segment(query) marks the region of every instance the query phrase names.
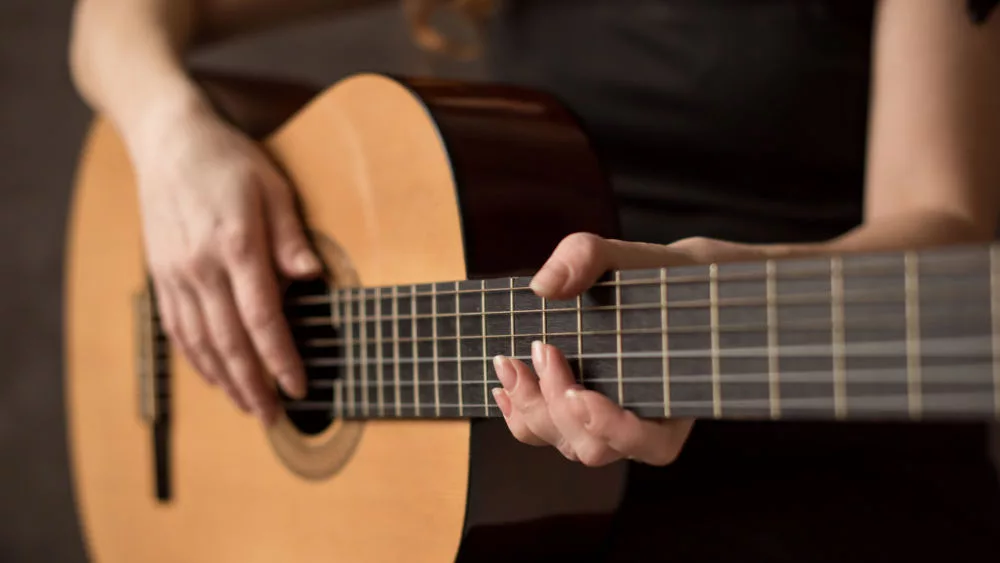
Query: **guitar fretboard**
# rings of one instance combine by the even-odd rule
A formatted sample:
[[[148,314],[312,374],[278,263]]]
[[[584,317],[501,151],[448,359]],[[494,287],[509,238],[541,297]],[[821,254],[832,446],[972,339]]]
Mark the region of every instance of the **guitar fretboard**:
[[[491,362],[498,353],[530,362],[531,341],[541,340],[559,347],[578,381],[643,416],[722,418],[875,418],[992,417],[1000,413],[1000,376],[995,343],[1000,260],[988,246],[900,253],[650,269],[613,272],[580,297],[566,301],[541,300],[528,287],[531,278],[521,277],[373,288],[341,289],[291,297],[287,308],[317,393],[291,408],[327,408],[344,417],[462,417],[501,416],[488,391],[498,385]]]

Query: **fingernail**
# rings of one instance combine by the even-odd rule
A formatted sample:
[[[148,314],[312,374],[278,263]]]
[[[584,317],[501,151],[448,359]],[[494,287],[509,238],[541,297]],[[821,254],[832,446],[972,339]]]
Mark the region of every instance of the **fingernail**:
[[[567,398],[570,410],[574,416],[581,420],[584,426],[589,425],[591,419],[589,410],[584,399],[575,388],[566,389],[565,396]]]
[[[501,355],[494,356],[494,366],[497,376],[504,388],[508,393],[512,392],[516,388],[517,380],[516,373],[509,359]]]
[[[298,378],[291,374],[280,375],[278,379],[285,393],[295,399],[303,399],[306,394],[305,386],[301,382],[301,378]]]
[[[303,251],[295,258],[295,266],[298,271],[304,273],[315,272],[320,266],[318,261],[312,253],[308,251]]]
[[[561,262],[550,263],[545,264],[533,278],[528,286],[535,292],[541,294],[551,294],[557,291],[563,287],[569,274],[567,267]]]
[[[537,340],[532,342],[532,359],[535,370],[539,372],[545,369],[546,359],[546,352],[543,343]]]
[[[509,417],[510,413],[508,408],[510,404],[504,402],[501,397],[504,393],[504,390],[500,388],[494,388],[490,390],[495,402],[505,417]]]

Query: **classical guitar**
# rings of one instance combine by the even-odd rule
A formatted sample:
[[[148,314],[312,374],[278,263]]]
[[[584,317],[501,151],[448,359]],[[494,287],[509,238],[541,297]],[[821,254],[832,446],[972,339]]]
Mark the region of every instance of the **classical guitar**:
[[[576,300],[541,301],[527,289],[528,276],[564,236],[580,230],[615,237],[618,225],[606,178],[585,134],[560,102],[542,93],[509,87],[361,74],[344,79],[305,103],[260,140],[298,189],[302,212],[329,270],[323,280],[289,285],[283,301],[311,380],[305,400],[283,399],[286,413],[271,431],[237,412],[222,394],[204,385],[165,339],[147,283],[132,168],[112,125],[97,118],[83,152],[70,223],[67,286],[67,407],[76,496],[90,556],[95,563],[524,561],[581,556],[600,549],[626,480],[622,464],[595,469],[564,461],[551,449],[523,446],[512,439],[490,397],[492,356],[501,353],[527,358],[531,340],[546,339],[564,350],[582,383],[646,417],[849,420],[995,419],[1000,411],[1000,375],[995,334],[1000,334],[1000,256],[989,246],[612,272]]]

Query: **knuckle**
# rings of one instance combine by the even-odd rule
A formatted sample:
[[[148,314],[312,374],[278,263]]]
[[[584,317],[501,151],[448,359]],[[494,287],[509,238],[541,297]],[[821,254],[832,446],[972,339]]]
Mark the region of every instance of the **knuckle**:
[[[241,340],[236,336],[235,332],[229,327],[219,331],[218,340],[218,351],[224,358],[230,361],[242,357],[244,352]]]
[[[664,466],[672,464],[678,457],[680,448],[672,444],[670,444],[654,450],[647,461],[650,465],[659,466]]]
[[[246,322],[249,329],[254,332],[265,334],[274,328],[282,319],[281,313],[276,309],[272,307],[264,305],[255,305],[248,308],[246,315]]]
[[[515,439],[522,443],[531,445],[536,441],[536,437],[522,424],[511,423],[509,427],[511,432]]]
[[[571,234],[564,238],[560,245],[562,252],[576,261],[581,261],[587,263],[598,261],[602,257],[603,243],[603,239],[595,234],[584,232],[579,232]]]
[[[589,434],[601,438],[606,438],[610,436],[612,432],[615,423],[615,419],[602,412],[591,413],[590,421],[587,424],[586,428]]]
[[[685,249],[691,257],[698,261],[705,261],[711,259],[715,245],[715,240],[702,236],[695,236],[682,239],[674,243],[673,246]]]
[[[199,252],[193,255],[184,262],[183,269],[186,278],[202,286],[213,286],[217,280],[221,278],[221,270],[212,258],[206,253]]]
[[[562,437],[560,437],[555,446],[555,447],[563,456],[571,461],[580,461],[577,453],[570,443]]]
[[[605,456],[603,455],[603,451],[596,449],[588,449],[583,452],[578,454],[579,460],[583,465],[590,467],[599,467],[605,464],[604,462]]]
[[[254,250],[254,239],[252,235],[252,231],[249,226],[241,222],[236,223],[220,228],[217,237],[217,241],[220,250],[224,255],[233,260],[238,261],[243,260],[252,255]]]

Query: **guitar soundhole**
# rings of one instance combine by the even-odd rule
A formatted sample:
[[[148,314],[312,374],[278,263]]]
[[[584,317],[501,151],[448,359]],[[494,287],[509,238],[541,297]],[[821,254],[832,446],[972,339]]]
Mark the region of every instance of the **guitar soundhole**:
[[[284,309],[298,350],[305,364],[307,379],[307,395],[300,401],[280,393],[288,417],[294,426],[301,432],[308,435],[320,434],[334,422],[333,410],[335,397],[334,382],[341,377],[340,362],[343,356],[342,335],[332,322],[332,310],[326,281],[321,279],[314,281],[293,282],[286,288]]]

